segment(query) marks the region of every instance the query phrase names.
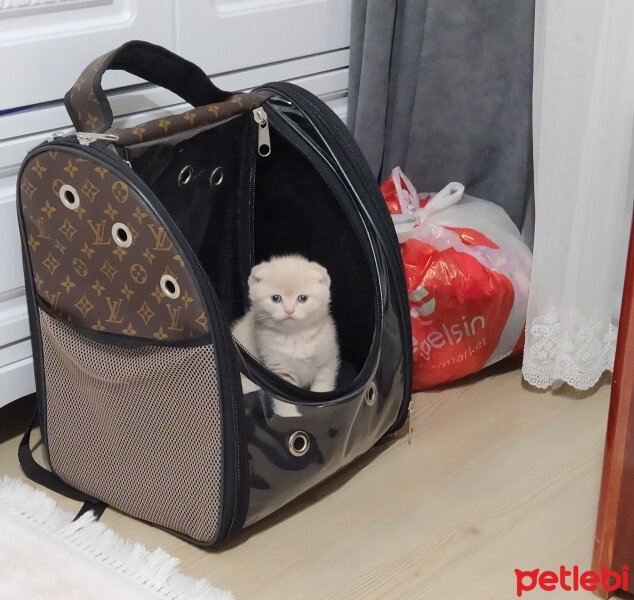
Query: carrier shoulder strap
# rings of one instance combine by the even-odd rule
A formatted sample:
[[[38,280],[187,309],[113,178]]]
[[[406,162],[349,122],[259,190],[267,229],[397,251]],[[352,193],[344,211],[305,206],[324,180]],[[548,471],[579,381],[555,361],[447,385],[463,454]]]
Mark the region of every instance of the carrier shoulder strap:
[[[35,426],[39,424],[39,416],[37,407],[30,422],[19,445],[18,456],[21,467],[24,473],[28,478],[50,490],[77,501],[84,502],[84,504],[75,518],[76,519],[89,510],[93,511],[97,519],[102,515],[107,505],[100,501],[71,487],[54,473],[46,469],[35,461],[30,445],[31,433]]]

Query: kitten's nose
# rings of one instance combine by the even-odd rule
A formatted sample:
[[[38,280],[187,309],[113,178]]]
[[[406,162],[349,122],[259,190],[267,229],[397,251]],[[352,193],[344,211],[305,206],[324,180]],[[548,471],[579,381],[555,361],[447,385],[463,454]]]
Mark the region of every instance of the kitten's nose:
[[[284,309],[286,314],[290,316],[291,315],[295,312],[295,309],[293,308],[289,308],[285,306]]]

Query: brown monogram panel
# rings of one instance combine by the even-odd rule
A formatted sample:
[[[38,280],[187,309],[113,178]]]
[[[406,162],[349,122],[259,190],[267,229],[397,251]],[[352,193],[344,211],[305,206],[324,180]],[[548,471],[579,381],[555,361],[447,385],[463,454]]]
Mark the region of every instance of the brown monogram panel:
[[[163,341],[181,340],[208,332],[206,313],[191,273],[169,235],[154,216],[144,200],[130,187],[106,168],[70,151],[43,151],[32,157],[24,168],[20,183],[20,204],[24,219],[26,238],[37,294],[53,312],[69,322],[98,331]],[[126,225],[132,235],[132,243],[127,249],[115,243],[111,229],[116,222]],[[174,277],[180,289],[180,295],[174,300],[161,291],[160,280],[165,273]],[[78,194],[79,202],[75,209],[68,208],[60,199],[60,188],[65,184],[72,186]]]

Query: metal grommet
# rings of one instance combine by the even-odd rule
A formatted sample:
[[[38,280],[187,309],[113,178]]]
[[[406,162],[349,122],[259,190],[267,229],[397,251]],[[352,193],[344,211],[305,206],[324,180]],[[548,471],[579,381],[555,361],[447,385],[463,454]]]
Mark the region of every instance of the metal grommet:
[[[187,185],[191,180],[193,176],[193,169],[191,165],[187,165],[180,170],[178,177],[178,181],[179,185]]]
[[[168,274],[164,274],[160,280],[160,286],[161,290],[168,298],[175,299],[179,298],[180,294],[180,288],[177,281],[173,276]]]
[[[221,185],[223,181],[224,177],[224,171],[223,167],[217,167],[212,171],[209,182],[212,187]]]
[[[296,431],[289,437],[288,446],[289,451],[292,455],[296,457],[300,457],[304,455],[308,452],[310,445],[310,441],[309,437],[307,433],[303,431]]]
[[[377,397],[377,385],[373,382],[370,387],[366,391],[365,398],[365,402],[368,406],[372,406],[375,404]]]
[[[72,186],[68,184],[63,184],[59,190],[59,196],[61,201],[65,207],[75,211],[79,207],[80,203],[80,199],[77,190]]]
[[[133,240],[131,231],[128,226],[122,223],[118,222],[113,224],[111,232],[114,240],[117,245],[124,248],[127,248],[131,246]]]

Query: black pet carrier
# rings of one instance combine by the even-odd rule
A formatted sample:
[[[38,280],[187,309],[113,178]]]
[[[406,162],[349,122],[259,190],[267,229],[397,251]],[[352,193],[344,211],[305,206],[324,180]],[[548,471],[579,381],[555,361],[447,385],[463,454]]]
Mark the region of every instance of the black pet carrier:
[[[97,507],[106,504],[200,544],[211,545],[266,516],[327,477],[400,428],[407,416],[411,378],[411,341],[406,290],[397,239],[374,177],[346,128],[324,103],[303,89],[286,83],[269,84],[247,93],[227,93],[215,87],[198,67],[159,47],[135,40],[89,64],[65,99],[77,134],[50,138],[27,154],[18,179],[18,204],[37,385],[38,416],[50,471],[34,462],[29,446],[29,429],[19,451],[23,468],[30,477],[56,490]],[[247,281],[251,266],[275,255],[298,253],[325,266],[331,275],[332,311],[338,334],[342,366],[335,392],[319,393],[302,390],[274,374],[236,345],[229,325],[248,309]],[[100,83],[105,70],[120,68],[173,91],[193,106],[189,110],[125,128],[114,127],[112,111]],[[257,390],[242,394],[240,373],[252,381]]]

